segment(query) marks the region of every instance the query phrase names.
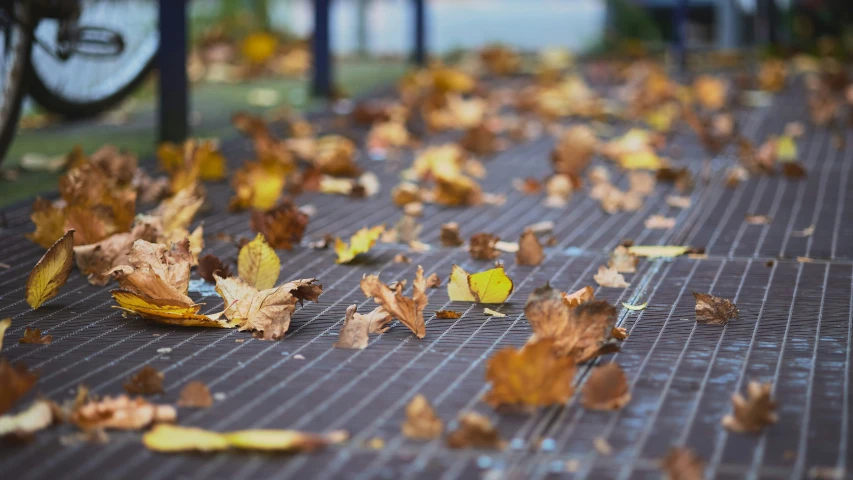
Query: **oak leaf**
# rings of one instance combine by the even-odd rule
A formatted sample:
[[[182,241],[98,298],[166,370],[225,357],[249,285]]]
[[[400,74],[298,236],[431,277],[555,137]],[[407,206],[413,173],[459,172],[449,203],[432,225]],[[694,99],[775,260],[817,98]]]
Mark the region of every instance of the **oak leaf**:
[[[350,243],[345,243],[338,237],[335,238],[335,242],[334,249],[337,256],[336,263],[348,263],[355,259],[356,256],[367,252],[373,247],[385,229],[384,225],[380,225],[370,228],[365,227],[360,230],[350,237]]]
[[[697,322],[718,325],[725,325],[732,318],[737,319],[739,314],[737,308],[730,300],[714,296],[710,294],[693,292],[694,297],[696,301],[695,310]]]
[[[585,408],[593,410],[617,410],[622,408],[630,401],[631,397],[629,386],[622,368],[613,361],[593,369],[582,390],[582,404]]]
[[[28,326],[25,330],[23,337],[19,339],[19,344],[50,344],[52,341],[52,335],[48,335],[42,336],[41,332],[39,328],[31,329]]]
[[[273,287],[278,279],[280,272],[280,261],[274,250],[270,246],[267,242],[263,234],[258,233],[255,239],[243,246],[240,250],[238,257],[238,273],[240,277],[250,285],[260,290],[268,289]]]
[[[492,423],[489,418],[476,412],[467,412],[459,416],[458,421],[458,428],[447,435],[446,440],[447,446],[454,449],[465,448],[472,448],[501,450],[505,447],[505,442],[501,438],[499,433]]]
[[[281,248],[291,250],[295,244],[299,244],[303,236],[309,220],[308,215],[303,212],[290,200],[285,200],[272,210],[251,212],[250,225],[253,231],[262,233],[271,246],[276,249]]]
[[[660,462],[660,468],[662,469],[667,480],[703,480],[705,477],[705,462],[695,454],[692,450],[682,447],[671,447],[664,458]]]
[[[29,371],[26,366],[20,364],[14,367],[4,358],[0,358],[0,415],[13,408],[17,402],[31,390],[37,381],[37,375]]]
[[[738,392],[732,395],[733,413],[725,416],[722,421],[723,426],[732,431],[742,433],[746,432],[753,433],[760,432],[763,428],[776,422],[778,418],[776,412],[777,404],[771,397],[772,385],[768,383],[762,384],[751,380],[747,387],[747,397],[745,398]]]
[[[443,422],[437,415],[427,399],[422,394],[418,394],[406,405],[406,419],[401,428],[403,435],[409,438],[419,440],[430,440],[439,437],[443,429]]]
[[[423,273],[423,268],[419,265],[412,286],[412,298],[402,296],[403,285],[398,283],[394,290],[379,280],[378,275],[364,276],[360,283],[361,290],[368,298],[372,297],[383,309],[405,325],[419,338],[423,338],[426,334],[426,329],[423,312],[428,302],[426,292],[426,283]]]
[[[159,405],[153,404],[140,397],[132,399],[126,395],[121,395],[116,397],[108,397],[95,401],[89,401],[75,409],[71,416],[71,421],[83,430],[88,431],[99,429],[138,430],[145,428],[152,424],[158,424],[162,422],[170,423],[176,421],[177,415],[175,408],[169,405]]]
[[[163,384],[164,374],[150,366],[145,366],[130,377],[123,387],[127,393],[137,395],[152,395],[164,393]]]
[[[544,250],[538,239],[536,234],[530,229],[525,229],[520,238],[518,243],[519,249],[516,255],[516,263],[523,265],[537,265],[541,263],[544,258]]]
[[[36,264],[30,274],[26,284],[26,295],[27,303],[34,309],[39,308],[44,302],[57,294],[60,287],[66,283],[73,264],[74,230],[69,230],[58,240],[53,244]]]
[[[625,288],[630,286],[630,284],[626,282],[623,275],[614,268],[608,267],[602,265],[594,276],[594,280],[602,287],[619,288]]]
[[[576,370],[574,358],[554,355],[555,341],[549,337],[526,345],[520,350],[509,347],[498,352],[489,359],[486,368],[486,380],[491,383],[491,389],[486,393],[484,400],[493,407],[506,406],[519,406],[538,407],[566,403],[574,392],[573,382]]]
[[[181,391],[177,403],[177,405],[181,407],[198,408],[210,408],[213,404],[213,398],[207,385],[200,381],[192,381],[185,386]]]

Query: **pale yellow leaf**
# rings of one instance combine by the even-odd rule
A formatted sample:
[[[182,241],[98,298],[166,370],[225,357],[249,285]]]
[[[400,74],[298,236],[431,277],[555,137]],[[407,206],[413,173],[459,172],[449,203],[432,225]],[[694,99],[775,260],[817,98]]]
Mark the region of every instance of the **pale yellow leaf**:
[[[26,284],[26,296],[27,302],[33,309],[37,309],[45,301],[56,295],[59,289],[67,280],[73,264],[73,247],[74,241],[73,236],[74,230],[69,230],[51,246],[42,258],[36,264],[30,274]]]
[[[263,235],[259,233],[256,238],[242,247],[239,253],[238,260],[238,275],[249,284],[260,290],[268,289],[273,287],[278,279],[280,271],[280,261],[274,250],[270,246]]]

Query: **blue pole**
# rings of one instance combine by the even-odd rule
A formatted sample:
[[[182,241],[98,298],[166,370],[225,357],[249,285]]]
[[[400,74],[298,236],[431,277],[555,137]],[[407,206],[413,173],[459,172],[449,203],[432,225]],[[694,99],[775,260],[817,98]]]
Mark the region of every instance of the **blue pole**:
[[[414,0],[414,26],[415,40],[413,56],[413,61],[418,65],[422,66],[426,64],[426,25],[425,0]]]
[[[313,49],[313,68],[312,95],[320,97],[330,97],[332,92],[332,71],[330,47],[330,38],[329,13],[331,0],[314,0],[314,33],[312,45]]]
[[[187,23],[186,0],[159,0],[159,15],[160,44],[158,52],[159,82],[159,141],[183,142],[188,134],[188,79],[186,66],[188,37],[187,32]]]

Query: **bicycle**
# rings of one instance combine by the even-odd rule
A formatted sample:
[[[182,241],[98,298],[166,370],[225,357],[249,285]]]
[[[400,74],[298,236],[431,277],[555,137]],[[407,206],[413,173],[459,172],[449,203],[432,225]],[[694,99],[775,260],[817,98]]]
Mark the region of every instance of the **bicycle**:
[[[140,84],[153,67],[159,41],[157,0],[0,0],[0,148],[0,164],[4,158],[15,133],[24,97],[28,94],[45,109],[69,118],[84,118],[103,112],[120,102]]]

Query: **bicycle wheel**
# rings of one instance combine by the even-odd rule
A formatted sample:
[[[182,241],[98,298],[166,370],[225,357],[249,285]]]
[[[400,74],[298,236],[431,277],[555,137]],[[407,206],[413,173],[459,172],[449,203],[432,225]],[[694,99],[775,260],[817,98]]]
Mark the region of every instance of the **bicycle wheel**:
[[[81,0],[81,15],[76,23],[81,27],[103,28],[120,34],[124,45],[120,54],[106,57],[75,54],[64,60],[54,57],[49,49],[56,45],[60,22],[52,19],[42,19],[35,31],[36,46],[32,49],[30,93],[37,102],[50,111],[71,117],[83,117],[95,115],[115,105],[135,89],[153,66],[159,43],[158,18],[158,0]],[[48,49],[41,48],[40,44],[47,45]]]
[[[32,44],[32,29],[29,23],[28,9],[21,7],[0,7],[0,164],[4,160],[16,130],[26,86],[27,65],[29,60]],[[14,15],[11,8],[16,8]]]

